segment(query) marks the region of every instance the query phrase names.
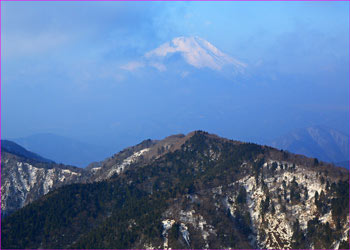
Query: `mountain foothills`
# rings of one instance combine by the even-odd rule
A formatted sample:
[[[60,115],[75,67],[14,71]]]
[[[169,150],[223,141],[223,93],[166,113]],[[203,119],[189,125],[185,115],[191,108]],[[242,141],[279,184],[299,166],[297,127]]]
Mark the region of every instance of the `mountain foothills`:
[[[37,161],[7,152],[2,152],[2,204],[16,204],[1,207],[8,214],[18,208],[23,207],[3,218],[1,228],[1,248],[99,248],[221,248],[318,249],[323,248],[330,249],[349,248],[349,171],[317,160],[260,145],[233,141],[200,131],[196,131],[186,135],[174,135],[159,141],[147,140],[133,147],[128,148],[102,162],[94,163],[83,169]]]
[[[314,126],[295,130],[287,134],[276,139],[269,144],[274,147],[290,151],[298,154],[302,154],[311,157],[316,157],[324,161],[336,163],[334,164],[348,168],[349,168],[349,136],[337,130],[330,128],[322,126]]]

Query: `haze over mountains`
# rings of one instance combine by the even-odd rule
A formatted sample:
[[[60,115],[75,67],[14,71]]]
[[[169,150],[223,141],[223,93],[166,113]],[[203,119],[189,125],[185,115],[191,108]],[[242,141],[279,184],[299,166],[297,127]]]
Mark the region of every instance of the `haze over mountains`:
[[[42,133],[20,138],[11,139],[15,142],[29,150],[37,153],[44,157],[45,157],[59,163],[81,167],[85,167],[92,162],[101,160],[113,153],[113,149],[106,147],[100,146],[96,146],[92,143],[85,143],[78,140],[62,136],[57,135],[50,133]]]
[[[321,82],[310,78],[299,78],[298,74],[294,75],[284,72],[265,71],[263,62],[248,60],[241,56],[236,56],[223,50],[215,43],[198,36],[179,36],[157,44],[126,61],[113,65],[114,81],[110,82],[109,72],[103,72],[104,78],[92,83],[84,79],[84,86],[80,86],[60,84],[57,90],[43,89],[42,98],[50,100],[44,106],[27,95],[23,95],[23,101],[29,105],[19,107],[10,96],[19,92],[35,94],[27,84],[18,88],[13,85],[6,85],[5,90],[8,94],[4,101],[9,102],[6,106],[12,109],[4,113],[3,137],[11,139],[15,137],[18,143],[53,160],[85,167],[88,162],[74,159],[74,155],[60,155],[47,151],[55,151],[47,144],[49,148],[45,151],[29,142],[31,138],[18,139],[17,134],[32,135],[41,131],[48,131],[89,142],[91,151],[96,153],[96,157],[84,152],[79,152],[73,142],[64,142],[68,147],[72,146],[71,151],[84,155],[85,159],[94,160],[102,159],[108,155],[102,153],[107,149],[109,154],[146,138],[160,138],[167,135],[202,129],[215,132],[229,138],[235,138],[245,141],[269,142],[278,135],[284,134],[297,128],[311,126],[315,124],[323,124],[344,132],[348,127],[347,108],[347,97],[334,88],[330,90],[324,85],[311,89],[317,92],[313,95],[309,94],[312,84]],[[8,114],[24,112],[28,115],[33,110],[42,110],[46,123],[41,123],[26,116],[27,127],[15,129],[18,123]],[[66,98],[65,103],[55,104],[56,94]],[[320,100],[326,100],[333,103],[326,109]],[[55,124],[56,129],[48,129],[50,123]],[[102,150],[93,144],[107,146]],[[62,118],[52,115],[56,113],[62,114]]]
[[[154,46],[141,51],[140,55],[119,63],[117,68],[113,67],[118,76],[113,76],[123,84],[112,85],[107,93],[93,88],[97,85],[86,85],[87,90],[78,105],[74,104],[78,95],[74,95],[67,107],[45,115],[48,121],[58,124],[64,121],[71,121],[74,126],[65,127],[67,138],[53,134],[36,134],[16,139],[15,132],[10,132],[14,141],[28,149],[54,161],[83,167],[92,162],[101,160],[111,154],[144,138],[158,138],[167,134],[193,130],[198,128],[217,132],[229,138],[236,138],[244,141],[259,142],[330,162],[347,164],[348,156],[348,136],[341,132],[348,128],[348,106],[339,103],[348,103],[348,96],[344,95],[345,91],[327,90],[324,84],[312,89],[310,84],[316,82],[307,77],[301,79],[298,74],[293,75],[276,70],[265,71],[264,61],[245,60],[244,56],[237,57],[222,51],[213,43],[197,35],[175,36],[164,42],[154,42]],[[13,118],[4,119],[4,134],[7,139],[8,131],[13,129],[6,123]],[[58,112],[71,115],[59,120],[49,115]],[[22,112],[29,106],[22,107],[18,110],[3,113],[7,114]],[[11,86],[4,86],[11,93],[19,92]],[[333,105],[324,105],[320,100],[327,101],[333,99]],[[50,98],[55,91],[42,94],[46,98]],[[101,131],[101,136],[91,135],[91,131]],[[328,128],[308,125],[319,124],[328,124]],[[94,108],[88,108],[91,99],[94,100]],[[21,86],[18,91],[26,92],[26,86]],[[81,141],[70,138],[68,134],[73,134]],[[40,128],[36,121],[30,126]],[[62,96],[68,89],[60,89]],[[310,89],[318,94],[309,95]],[[295,130],[295,128],[304,126],[308,128]],[[275,134],[285,134],[277,139]],[[16,107],[15,102],[7,107]],[[38,110],[38,107],[31,107],[31,110]],[[109,71],[102,74],[109,76]],[[88,139],[89,143],[80,142]],[[58,109],[57,105],[50,110]],[[337,81],[342,83],[341,77]],[[26,122],[31,123],[29,117]],[[102,124],[99,120],[106,120]]]
[[[3,77],[1,87],[1,130],[3,138],[9,139],[29,136],[44,132],[61,135],[94,145],[106,147],[110,154],[137,143],[145,138],[162,138],[171,134],[185,133],[200,129],[243,141],[261,142],[273,139],[296,129],[322,124],[330,128],[344,132],[349,128],[349,105],[348,2],[314,3],[317,7],[301,2],[247,3],[233,2],[217,3],[177,2],[171,3],[111,2],[86,4],[57,2],[53,5],[44,1],[35,5],[23,2],[5,2],[3,9],[2,49]],[[46,155],[35,148],[28,148],[58,162],[63,161],[54,154]],[[87,162],[77,162],[72,158],[68,163],[83,166]],[[98,154],[93,160],[107,156]]]
[[[251,142],[257,142],[275,147],[281,149],[287,150],[292,153],[300,154],[316,158],[323,161],[333,163],[338,166],[349,168],[349,136],[346,134],[334,129],[328,128],[324,126],[313,126],[308,128],[298,129],[272,140],[267,138],[263,138],[248,140]],[[71,138],[50,134],[37,134],[27,137],[14,139],[12,140],[28,149],[56,162],[80,167],[84,167],[93,162],[99,162],[115,152],[129,145],[129,143],[120,143],[119,137],[115,139],[116,145],[94,146],[94,140],[89,144]]]
[[[314,126],[310,127],[296,130],[289,133],[285,135],[280,137],[269,143],[271,146],[282,149],[287,150],[294,153],[301,154],[311,157],[314,157],[327,162],[332,162],[338,164],[343,162],[343,166],[349,168],[349,136],[337,130],[329,128],[322,126]]]

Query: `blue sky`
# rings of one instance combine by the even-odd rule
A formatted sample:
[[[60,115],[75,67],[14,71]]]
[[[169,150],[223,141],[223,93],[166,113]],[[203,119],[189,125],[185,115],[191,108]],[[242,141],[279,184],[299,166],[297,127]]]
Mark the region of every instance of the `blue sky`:
[[[98,144],[110,145],[117,150],[147,138],[159,138],[176,133],[186,133],[192,130],[201,129],[230,138],[260,142],[277,137],[294,129],[315,125],[323,125],[347,132],[349,127],[349,2],[1,2],[1,54],[2,58],[1,93],[1,121],[2,137],[11,138],[46,132],[72,137]],[[208,67],[197,68],[175,53],[156,60],[166,68],[162,71],[152,66],[145,54],[178,37],[199,37],[209,42],[227,56],[247,65],[244,73],[232,74],[227,70],[214,70]],[[125,70],[125,65],[137,65],[147,65],[131,70]]]

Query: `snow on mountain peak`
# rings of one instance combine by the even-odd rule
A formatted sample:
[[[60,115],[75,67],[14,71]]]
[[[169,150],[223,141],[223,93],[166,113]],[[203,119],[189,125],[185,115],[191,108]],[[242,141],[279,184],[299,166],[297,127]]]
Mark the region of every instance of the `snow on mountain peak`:
[[[238,72],[243,73],[247,65],[222,52],[209,42],[197,36],[191,37],[185,37],[177,37],[144,54],[143,60],[146,63],[139,63],[138,66],[148,65],[157,69],[160,71],[165,71],[166,67],[164,60],[175,54],[180,54],[187,64],[199,69],[202,68],[209,68],[213,70],[220,71],[226,66],[231,66],[234,72]],[[130,65],[125,66],[121,68],[128,69]]]
[[[247,65],[225,54],[218,49],[213,45],[207,41],[201,38],[196,36],[197,37],[175,37],[172,41],[165,43],[161,45],[157,48],[145,54],[146,59],[160,59],[165,57],[174,53],[180,53],[187,63],[197,68],[203,68],[207,67],[216,70],[220,70],[226,65],[232,65],[241,72]]]

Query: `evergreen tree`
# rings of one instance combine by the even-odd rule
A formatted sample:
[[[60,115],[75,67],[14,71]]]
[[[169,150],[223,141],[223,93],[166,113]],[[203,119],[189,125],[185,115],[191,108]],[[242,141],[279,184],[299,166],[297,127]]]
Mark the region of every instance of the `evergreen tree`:
[[[304,234],[300,227],[300,224],[298,219],[297,218],[293,225],[292,245],[292,248],[297,249],[301,249],[306,248],[306,243]]]

